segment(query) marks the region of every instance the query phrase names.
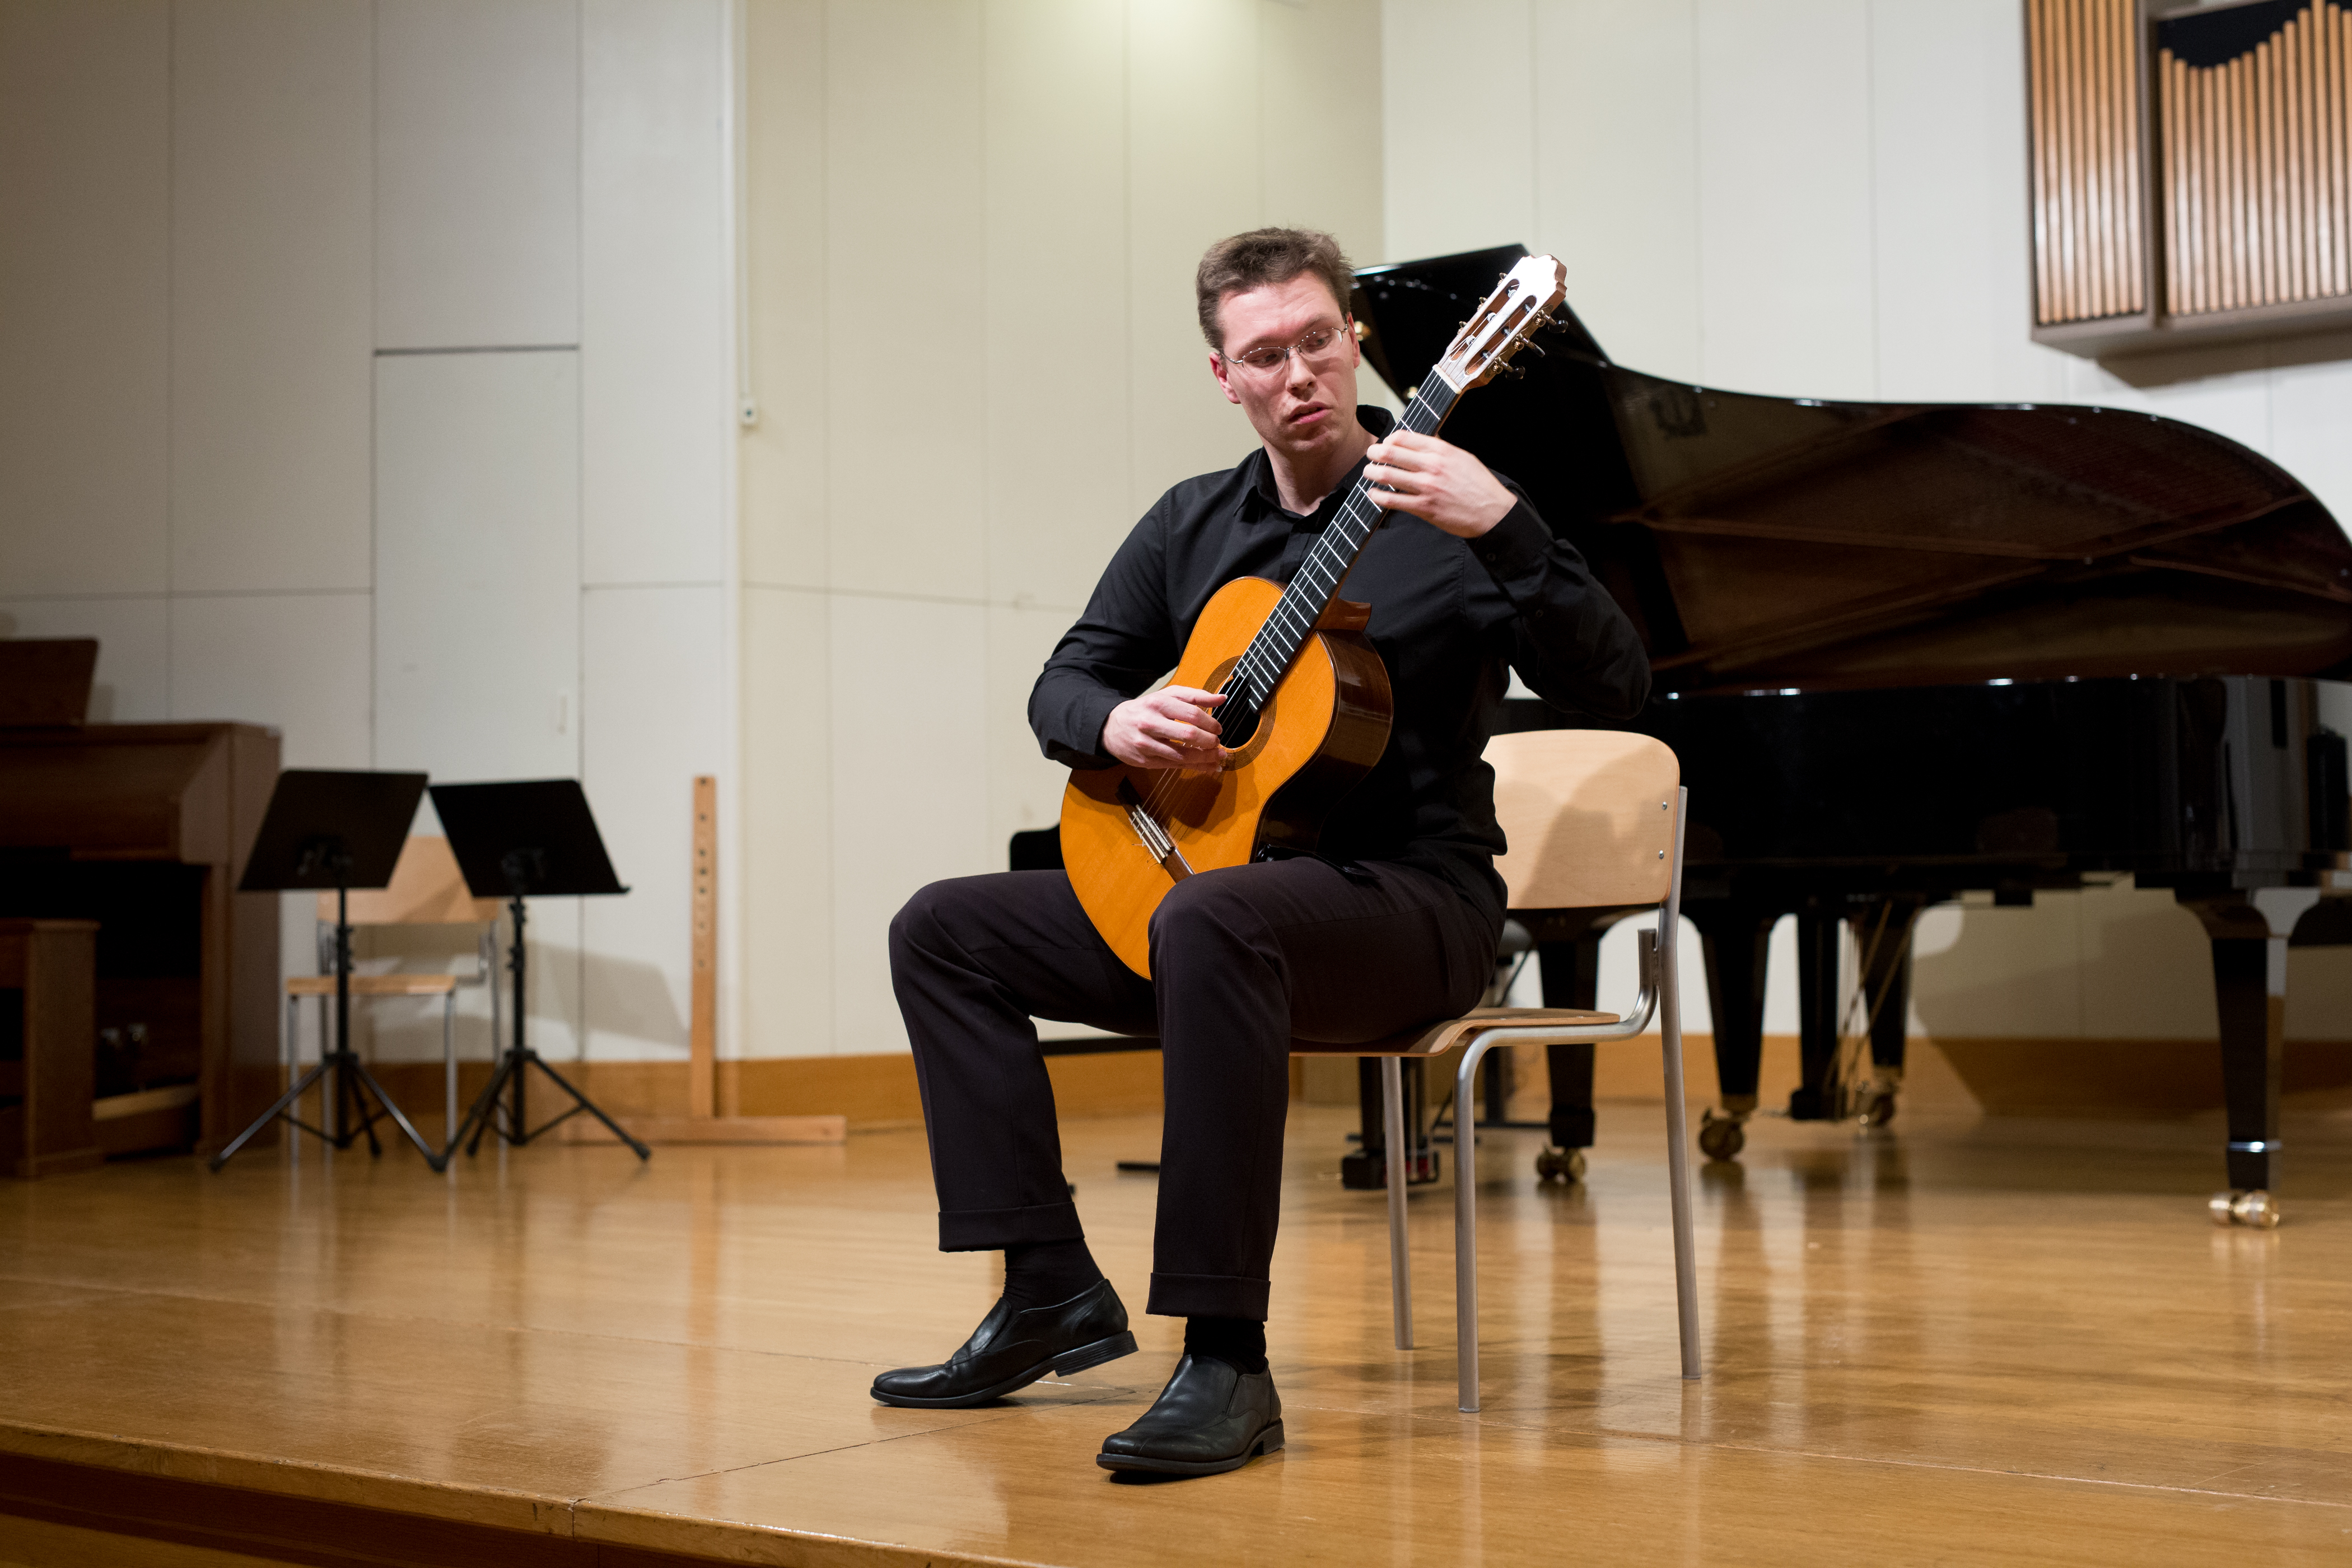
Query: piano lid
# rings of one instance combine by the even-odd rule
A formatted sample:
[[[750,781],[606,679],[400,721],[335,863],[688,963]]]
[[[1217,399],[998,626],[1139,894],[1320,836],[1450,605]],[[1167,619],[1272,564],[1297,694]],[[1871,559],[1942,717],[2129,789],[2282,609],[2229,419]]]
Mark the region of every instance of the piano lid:
[[[1664,690],[1906,685],[2075,675],[2352,675],[2352,543],[2303,485],[2263,456],[2210,431],[2140,412],[2053,405],[1865,404],[1728,392],[1665,380],[1616,365],[1565,307],[1522,381],[1464,402],[1444,434],[1522,485],[1554,530],[1574,542],[1637,625]],[[1517,246],[1360,270],[1354,304],[1368,359],[1392,388],[1416,387],[1475,301],[1525,249]]]

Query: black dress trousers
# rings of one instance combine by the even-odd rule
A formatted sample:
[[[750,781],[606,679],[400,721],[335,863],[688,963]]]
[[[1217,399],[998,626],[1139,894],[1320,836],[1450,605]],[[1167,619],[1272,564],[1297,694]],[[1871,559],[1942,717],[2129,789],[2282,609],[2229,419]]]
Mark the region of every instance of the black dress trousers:
[[[1493,920],[1439,877],[1391,862],[1347,869],[1303,857],[1200,873],[1175,885],[1150,922],[1152,980],[1135,976],[1097,936],[1062,871],[1008,872],[933,883],[910,899],[889,931],[893,982],[915,1054],[940,1207],[942,1250],[990,1249],[1083,1235],[1062,1171],[1054,1100],[1032,1016],[1073,1022],[1161,1041],[1165,1107],[1150,1312],[1265,1319],[1278,1211],[1291,1038],[1359,1045],[1473,1007],[1491,974],[1497,935]]]

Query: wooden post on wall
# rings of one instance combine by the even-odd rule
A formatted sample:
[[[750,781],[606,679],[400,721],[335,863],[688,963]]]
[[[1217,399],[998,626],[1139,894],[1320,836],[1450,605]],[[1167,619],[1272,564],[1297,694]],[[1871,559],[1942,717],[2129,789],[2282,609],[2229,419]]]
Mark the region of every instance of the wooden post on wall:
[[[716,777],[698,774],[693,781],[690,1012],[688,1101],[689,1115],[708,1119],[716,1115],[717,952],[717,869]]]
[[[682,1117],[626,1117],[620,1119],[633,1135],[648,1143],[757,1144],[840,1143],[846,1139],[844,1115],[744,1117],[718,1115],[716,1089],[718,920],[718,842],[716,778],[697,774],[692,788],[689,1012],[688,1115]],[[604,1142],[610,1135],[580,1121],[565,1123],[565,1142]]]

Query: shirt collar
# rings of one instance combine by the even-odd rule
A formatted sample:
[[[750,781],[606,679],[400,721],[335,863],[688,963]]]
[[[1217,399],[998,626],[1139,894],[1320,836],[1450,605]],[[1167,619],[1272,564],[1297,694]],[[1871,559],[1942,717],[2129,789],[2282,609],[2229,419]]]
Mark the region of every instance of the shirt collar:
[[[1300,517],[1283,510],[1267,457],[1262,446],[1245,459],[1246,479],[1240,503],[1240,516],[1244,522],[1254,522],[1272,517],[1286,520],[1293,531],[1319,532],[1330,522],[1344,501],[1364,463],[1361,459],[1337,483],[1310,516]],[[1384,438],[1395,426],[1393,416],[1385,409],[1376,405],[1360,404],[1355,411],[1359,424],[1377,439]]]

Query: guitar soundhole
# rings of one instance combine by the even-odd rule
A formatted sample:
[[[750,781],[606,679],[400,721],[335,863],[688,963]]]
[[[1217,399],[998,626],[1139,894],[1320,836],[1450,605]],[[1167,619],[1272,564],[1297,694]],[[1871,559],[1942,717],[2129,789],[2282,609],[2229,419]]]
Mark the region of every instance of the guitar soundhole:
[[[1220,737],[1221,743],[1230,750],[1239,750],[1247,746],[1257,731],[1261,716],[1256,708],[1236,702],[1230,702],[1218,714],[1223,730]]]
[[[1228,702],[1217,711],[1221,726],[1220,743],[1230,751],[1238,752],[1248,746],[1261,727],[1262,711],[1239,694],[1232,691],[1232,674],[1238,660],[1227,658],[1213,670],[1207,684],[1209,689],[1228,692]],[[1236,757],[1236,762],[1248,760]]]

